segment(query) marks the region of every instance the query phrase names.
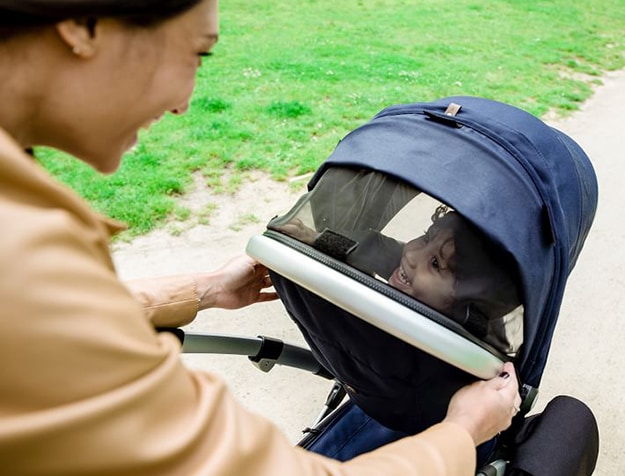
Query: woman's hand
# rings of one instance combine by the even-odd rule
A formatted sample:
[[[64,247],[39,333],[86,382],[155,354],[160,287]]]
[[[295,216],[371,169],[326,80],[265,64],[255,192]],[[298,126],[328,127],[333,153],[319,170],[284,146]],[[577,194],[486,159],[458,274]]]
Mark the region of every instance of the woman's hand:
[[[194,275],[196,281],[199,300],[199,310],[215,307],[226,309],[237,309],[254,303],[275,300],[279,296],[274,292],[263,292],[263,290],[273,286],[266,267],[247,256],[241,255],[229,261],[216,271],[212,273]]]
[[[476,446],[490,439],[510,426],[513,417],[518,413],[521,400],[518,391],[518,385],[513,364],[508,362],[499,376],[487,381],[481,381],[462,388],[452,397],[448,409],[447,415],[444,421],[455,423],[466,429],[472,437]]]

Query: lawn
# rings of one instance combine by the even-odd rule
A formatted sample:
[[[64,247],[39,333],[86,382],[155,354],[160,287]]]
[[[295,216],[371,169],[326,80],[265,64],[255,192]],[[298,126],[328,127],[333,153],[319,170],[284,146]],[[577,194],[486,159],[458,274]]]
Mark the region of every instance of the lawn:
[[[201,67],[190,110],[184,117],[167,116],[141,137],[141,145],[127,154],[117,175],[102,178],[85,166],[48,149],[37,149],[37,155],[47,168],[89,200],[95,208],[130,225],[130,235],[143,234],[174,216],[181,220],[190,214],[176,205],[176,198],[192,186],[191,173],[200,174],[209,185],[224,193],[233,192],[249,170],[264,170],[278,180],[313,171],[345,134],[390,104],[430,100],[449,95],[478,95],[514,104],[540,117],[548,113],[564,115],[579,108],[606,71],[625,68],[625,2],[621,0],[535,1],[409,0],[316,0],[259,2],[221,0],[221,37],[214,54]]]

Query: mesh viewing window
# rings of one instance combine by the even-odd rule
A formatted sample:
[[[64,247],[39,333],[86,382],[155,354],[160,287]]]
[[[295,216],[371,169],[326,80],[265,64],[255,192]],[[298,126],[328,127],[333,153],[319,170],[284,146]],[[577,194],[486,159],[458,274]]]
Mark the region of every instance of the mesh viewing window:
[[[515,263],[510,257],[452,208],[410,186],[377,172],[342,168],[329,168],[311,191],[303,196],[289,212],[272,220],[267,227],[296,239],[377,279],[443,314],[461,325],[478,339],[509,355],[515,354],[523,340],[523,310]]]

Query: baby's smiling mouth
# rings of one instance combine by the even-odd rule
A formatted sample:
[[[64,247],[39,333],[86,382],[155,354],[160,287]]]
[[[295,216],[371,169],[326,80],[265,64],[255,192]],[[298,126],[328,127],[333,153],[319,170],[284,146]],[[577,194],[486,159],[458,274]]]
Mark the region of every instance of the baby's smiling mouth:
[[[407,286],[411,286],[411,282],[408,277],[403,267],[403,265],[400,265],[398,273],[398,276],[401,283]]]

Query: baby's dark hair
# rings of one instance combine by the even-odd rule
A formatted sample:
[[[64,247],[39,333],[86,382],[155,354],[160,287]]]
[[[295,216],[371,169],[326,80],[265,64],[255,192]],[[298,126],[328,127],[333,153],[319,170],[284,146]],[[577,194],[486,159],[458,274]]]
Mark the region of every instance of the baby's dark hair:
[[[498,333],[492,322],[499,320],[522,304],[517,267],[513,259],[476,227],[458,213],[443,205],[437,207],[432,217],[432,227],[452,229],[454,237],[456,282],[454,292],[454,298],[450,316],[477,337],[484,339],[489,334]],[[502,336],[491,336],[491,340],[495,340]]]

